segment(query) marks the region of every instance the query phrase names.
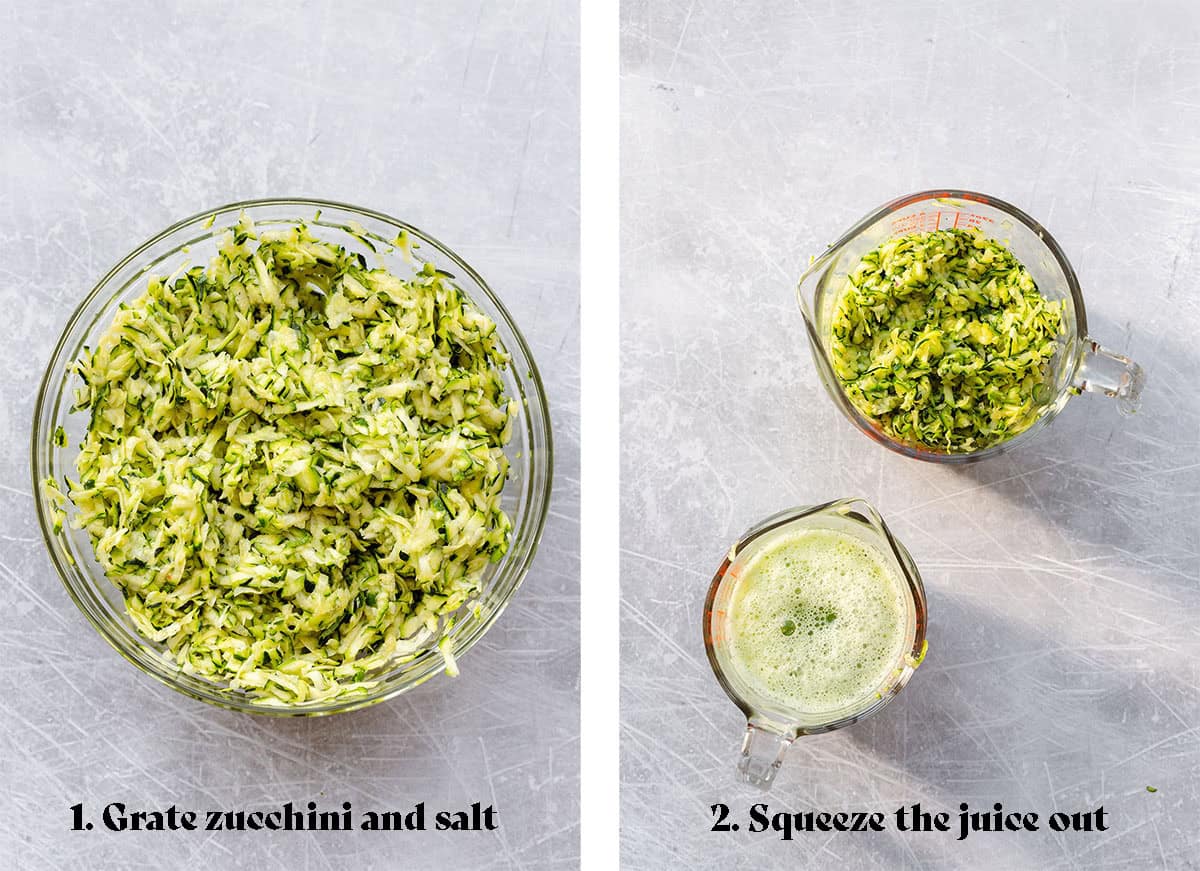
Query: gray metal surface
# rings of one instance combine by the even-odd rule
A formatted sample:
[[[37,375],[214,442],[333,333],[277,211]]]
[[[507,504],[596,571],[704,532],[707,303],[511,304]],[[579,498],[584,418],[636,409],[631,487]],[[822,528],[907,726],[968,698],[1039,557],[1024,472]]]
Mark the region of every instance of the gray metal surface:
[[[625,0],[623,19],[623,381],[622,728],[623,856],[629,868],[1003,869],[1200,867],[1200,634],[1198,334],[1200,330],[1200,8],[1188,3],[794,3],[789,0]],[[967,468],[935,467],[888,453],[851,428],[824,393],[814,371],[791,288],[807,262],[863,214],[899,194],[944,185],[995,193],[1029,211],[1054,233],[1080,273],[1094,336],[1143,363],[1149,378],[1141,414],[1125,419],[1108,400],[1080,397],[1026,450]],[[900,698],[874,720],[836,734],[799,740],[766,799],[733,782],[743,718],[715,684],[701,646],[701,614],[707,583],[734,537],[776,509],[861,494],[876,504],[923,570],[931,613],[929,657]],[[1105,806],[1111,828],[1103,833],[926,834],[809,834],[788,843],[746,831],[748,806],[763,799],[775,810],[890,810],[912,802],[957,813],[959,802],[1049,814]],[[729,802],[742,831],[712,834],[710,803]]]
[[[0,13],[0,373],[0,821],[0,868],[570,868],[578,865],[578,552],[577,9],[570,0],[448,0],[435,4],[322,3],[74,4],[6,3]],[[44,552],[31,501],[27,457],[34,393],[49,351],[77,300],[127,251],[177,218],[234,199],[291,193],[338,199],[401,216],[453,246],[488,279],[521,325],[547,382],[556,437],[555,495],[535,567],[499,624],[463,661],[460,679],[439,678],[392,702],[358,713],[310,721],[257,719],[214,709],[176,694],[138,673],[101,640],[68,599]],[[367,809],[402,809],[423,799],[429,811],[495,803],[501,825],[498,833],[70,833],[70,805],[83,801],[91,818],[110,800],[140,808],[267,809],[288,800]]]

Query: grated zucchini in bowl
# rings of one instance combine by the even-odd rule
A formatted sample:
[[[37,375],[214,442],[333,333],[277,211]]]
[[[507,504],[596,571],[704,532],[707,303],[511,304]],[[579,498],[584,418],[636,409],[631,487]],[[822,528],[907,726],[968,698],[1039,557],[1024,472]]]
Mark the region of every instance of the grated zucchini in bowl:
[[[85,348],[74,368],[83,381],[74,406],[90,418],[75,464],[79,482],[66,481],[65,496],[78,510],[72,522],[89,534],[98,563],[124,596],[127,612],[143,636],[162,644],[183,670],[241,689],[267,703],[298,704],[361,694],[370,688],[372,672],[437,646],[451,675],[456,671],[447,632],[454,612],[478,594],[485,568],[505,554],[512,525],[499,500],[509,468],[504,454],[517,406],[504,392],[501,371],[509,362],[492,321],[430,263],[403,279],[313,235],[304,223],[260,233],[246,217],[223,234],[218,254],[208,267],[184,268],[169,278],[151,278],[146,293],[121,309],[94,349]],[[61,512],[65,494],[50,480],[45,489]],[[395,246],[410,250],[402,233]]]
[[[1006,440],[1029,428],[1040,412],[1051,365],[1062,335],[1062,304],[1043,298],[1027,268],[1001,243],[975,228],[914,233],[890,239],[866,254],[848,278],[834,315],[831,347],[833,367],[850,402],[890,438],[949,453],[970,453]]]

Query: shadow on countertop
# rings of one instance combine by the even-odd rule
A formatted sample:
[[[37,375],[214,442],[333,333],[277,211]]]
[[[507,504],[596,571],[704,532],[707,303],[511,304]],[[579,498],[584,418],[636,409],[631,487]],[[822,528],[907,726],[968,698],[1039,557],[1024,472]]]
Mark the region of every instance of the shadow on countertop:
[[[1148,575],[1195,590],[1200,584],[1200,553],[1194,548],[1200,537],[1200,458],[1200,356],[1192,347],[1161,337],[1143,340],[1131,356],[1145,368],[1146,381],[1137,413],[1122,415],[1113,400],[1097,393],[1074,397],[1054,422],[1023,448],[989,461],[953,467],[959,477],[995,492],[1016,505],[1028,506],[1068,541],[1092,552],[1101,549],[1134,563]],[[1122,354],[1129,329],[1092,317],[1091,330]]]

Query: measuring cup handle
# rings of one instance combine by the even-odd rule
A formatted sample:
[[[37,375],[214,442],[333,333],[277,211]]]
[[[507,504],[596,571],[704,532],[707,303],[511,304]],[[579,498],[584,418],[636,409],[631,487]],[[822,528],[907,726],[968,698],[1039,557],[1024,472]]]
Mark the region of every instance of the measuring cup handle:
[[[1083,342],[1084,348],[1073,386],[1080,392],[1099,393],[1117,399],[1119,410],[1128,415],[1136,411],[1145,379],[1144,369],[1127,357],[1103,349],[1098,343],[1088,338]]]
[[[796,738],[794,734],[783,734],[756,724],[752,721],[747,724],[738,765],[739,776],[741,780],[765,790],[770,787],[788,749]]]

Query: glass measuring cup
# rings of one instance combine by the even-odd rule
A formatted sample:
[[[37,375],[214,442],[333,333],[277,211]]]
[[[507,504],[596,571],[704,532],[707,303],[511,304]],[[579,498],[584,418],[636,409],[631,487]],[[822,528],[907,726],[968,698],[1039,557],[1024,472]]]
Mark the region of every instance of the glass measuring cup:
[[[864,499],[850,498],[789,510],[771,516],[747,531],[731,548],[712,581],[706,599],[703,619],[705,648],[711,666],[722,688],[748,719],[737,769],[741,780],[765,789],[770,787],[788,749],[797,737],[822,733],[847,726],[879,712],[906,685],[925,653],[926,600],[922,581],[909,553],[894,537],[876,510]],[[903,653],[878,687],[841,709],[816,713],[784,708],[743,680],[730,656],[728,623],[731,602],[744,566],[774,534],[799,529],[826,529],[853,536],[881,553],[902,582],[907,612]]]
[[[1073,396],[1083,392],[1098,393],[1115,398],[1122,413],[1135,411],[1144,381],[1143,369],[1128,358],[1106,350],[1089,337],[1082,294],[1075,272],[1057,242],[1042,226],[1018,208],[989,195],[961,190],[932,190],[901,197],[873,211],[851,228],[805,271],[796,287],[819,377],[840,410],[864,433],[894,451],[922,460],[951,463],[972,461],[995,455],[1025,442],[1050,422]],[[831,326],[846,280],[863,256],[890,238],[912,233],[978,226],[985,234],[1006,244],[1029,271],[1043,297],[1064,303],[1063,328],[1034,421],[1025,430],[1002,442],[972,452],[952,453],[933,450],[923,445],[892,439],[853,405],[845,393],[831,363]]]

